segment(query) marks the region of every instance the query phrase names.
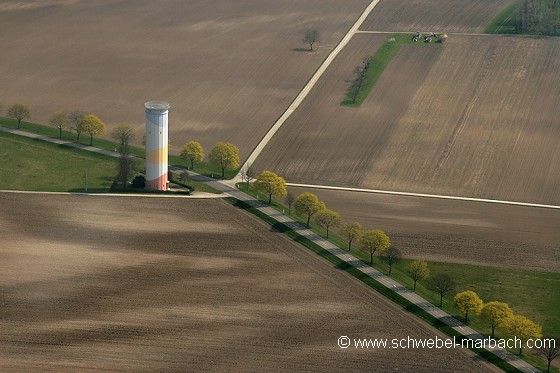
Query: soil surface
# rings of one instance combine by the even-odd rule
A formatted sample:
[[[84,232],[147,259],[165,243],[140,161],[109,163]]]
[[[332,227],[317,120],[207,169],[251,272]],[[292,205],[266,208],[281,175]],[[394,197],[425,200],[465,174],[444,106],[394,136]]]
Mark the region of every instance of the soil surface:
[[[48,123],[50,116],[57,111],[83,110],[98,115],[110,129],[121,122],[129,123],[138,130],[135,142],[140,145],[145,125],[144,102],[153,100],[168,101],[171,105],[169,120],[171,152],[178,155],[183,144],[191,140],[199,141],[207,149],[217,141],[232,142],[239,147],[243,159],[288,106],[329,52],[342,38],[370,1],[366,0],[318,0],[300,1],[254,0],[242,1],[220,0],[159,0],[51,1],[7,0],[0,3],[0,48],[3,57],[0,61],[0,102],[5,109],[15,103],[25,104],[31,109],[33,122]],[[320,29],[321,41],[315,44],[313,53],[307,51],[308,46],[301,41],[307,28]]]
[[[560,129],[557,118],[557,99],[560,95],[560,39],[550,38],[489,36],[481,38],[453,35],[443,46],[407,45],[400,49],[360,108],[341,107],[337,104],[342,101],[354,68],[363,56],[379,45],[380,35],[362,35],[355,37],[300,107],[269,144],[255,164],[255,170],[273,170],[292,182],[483,198],[560,205]]]
[[[494,370],[470,352],[459,349],[430,350],[426,349],[343,350],[337,347],[337,340],[342,334],[354,338],[433,338],[441,335],[423,322],[411,316],[353,278],[334,268],[314,254],[288,240],[251,216],[220,200],[196,200],[37,195],[0,193],[0,327],[2,331],[0,371],[95,371],[102,370],[139,372],[162,371],[403,371],[430,372],[448,370],[467,372]]]
[[[367,229],[381,229],[387,232],[393,245],[401,250],[405,257],[438,261],[539,270],[543,271],[560,272],[560,210],[516,206],[477,202],[445,200],[429,198],[383,195],[357,192],[337,191],[293,187],[289,189],[296,195],[305,192],[314,193],[331,209],[340,213],[344,221],[358,221]]]
[[[499,13],[503,9],[510,4],[511,0],[472,0],[468,1],[458,0],[448,0],[444,1],[432,0],[381,0],[373,13],[366,20],[360,29],[364,30],[379,31],[444,32],[481,33],[485,28]]]

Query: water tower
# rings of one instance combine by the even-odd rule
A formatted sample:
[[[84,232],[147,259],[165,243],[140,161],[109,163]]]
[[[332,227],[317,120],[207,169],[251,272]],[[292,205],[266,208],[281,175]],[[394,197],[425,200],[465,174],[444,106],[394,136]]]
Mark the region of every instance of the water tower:
[[[168,190],[169,186],[168,179],[168,114],[170,106],[167,102],[151,101],[145,103],[146,123],[146,189],[153,190]]]

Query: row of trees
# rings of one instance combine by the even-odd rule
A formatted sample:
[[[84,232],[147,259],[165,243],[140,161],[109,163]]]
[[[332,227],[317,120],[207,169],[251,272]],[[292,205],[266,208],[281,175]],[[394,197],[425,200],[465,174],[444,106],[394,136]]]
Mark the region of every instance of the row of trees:
[[[372,59],[372,56],[366,56],[363,60],[361,64],[355,68],[354,72],[355,78],[352,82],[349,88],[348,93],[351,98],[353,103],[355,103],[361,92],[364,87],[367,75],[368,70],[370,67]]]
[[[221,177],[224,178],[225,174],[225,170],[234,170],[238,168],[240,164],[239,149],[233,144],[225,142],[217,142],[212,147],[208,157],[209,162],[215,165],[221,169]],[[190,141],[183,145],[180,155],[180,157],[191,162],[191,169],[194,168],[194,165],[203,161],[205,153],[201,144],[195,141]]]
[[[495,328],[503,328],[505,332],[512,336],[516,336],[524,342],[530,338],[536,339],[542,337],[541,326],[521,315],[515,315],[506,303],[494,301],[485,303],[472,291],[463,291],[455,295],[454,300],[455,307],[465,314],[465,322],[468,322],[468,314],[480,314],[480,319],[492,328],[491,338],[494,338]],[[329,228],[340,225],[340,214],[327,208],[325,203],[319,200],[317,196],[308,192],[295,196],[287,192],[286,182],[283,178],[271,171],[263,171],[254,181],[253,186],[256,190],[267,195],[269,205],[273,196],[279,198],[285,197],[290,211],[293,204],[296,214],[304,218],[308,227],[311,220],[325,228],[327,239],[329,234]],[[370,265],[373,261],[373,255],[377,253],[382,254],[389,267],[389,276],[391,273],[392,265],[400,260],[402,256],[400,250],[391,246],[389,237],[382,230],[373,230],[363,229],[359,222],[348,222],[341,225],[339,232],[348,242],[348,250],[351,250],[353,242],[357,241],[361,250],[370,255]],[[421,260],[415,260],[406,265],[406,271],[414,283],[414,291],[418,281],[428,279],[428,288],[440,295],[440,307],[443,306],[443,297],[455,291],[456,283],[449,274],[440,273],[430,277],[427,261]],[[552,350],[544,348],[541,352],[550,361],[558,355],[558,349]],[[249,187],[250,176],[252,172],[250,169],[243,171]]]
[[[519,0],[518,3],[516,18],[516,30],[518,33],[531,34],[554,35],[560,35],[560,1],[556,0]]]
[[[86,132],[90,137],[90,145],[93,145],[93,138],[99,136],[106,134],[106,126],[104,122],[96,116],[82,111],[74,111],[68,114],[63,111],[58,111],[51,116],[49,124],[59,130],[59,138],[62,138],[62,131],[71,128],[76,132],[78,141],[82,132]]]
[[[491,338],[494,338],[496,328],[502,329],[509,336],[515,336],[522,341],[519,352],[521,355],[523,350],[523,344],[529,339],[537,339],[542,337],[542,327],[524,316],[514,314],[507,303],[496,301],[485,303],[482,300],[475,292],[468,290],[456,294],[454,298],[454,304],[457,309],[465,314],[465,322],[468,322],[468,315],[479,315],[481,321],[491,327]],[[547,358],[553,358],[556,357],[552,355]],[[549,366],[551,361],[549,359]]]
[[[59,130],[59,138],[62,138],[62,132],[66,129],[72,129],[76,132],[78,141],[80,139],[80,135],[84,132],[90,134],[90,145],[93,145],[93,138],[97,136],[102,136],[106,131],[106,126],[97,116],[81,111],[74,111],[68,114],[62,111],[58,111],[52,115],[49,121],[50,125]],[[16,104],[7,109],[7,117],[17,121],[17,129],[21,129],[22,121],[31,119],[31,110],[26,106],[22,104]],[[0,110],[2,108],[0,104]]]

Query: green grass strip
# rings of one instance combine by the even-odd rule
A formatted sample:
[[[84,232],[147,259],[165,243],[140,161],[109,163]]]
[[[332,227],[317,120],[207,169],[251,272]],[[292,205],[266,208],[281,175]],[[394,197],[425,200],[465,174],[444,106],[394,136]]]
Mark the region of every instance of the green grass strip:
[[[517,2],[515,1],[503,9],[488,25],[485,29],[483,33],[490,34],[516,34],[515,21],[516,14],[517,10]]]
[[[369,276],[313,242],[309,239],[301,235],[291,228],[271,217],[245,202],[232,197],[227,197],[226,200],[234,206],[244,210],[256,216],[271,225],[272,229],[276,231],[287,235],[294,241],[301,244],[334,265],[337,269],[342,270],[355,277],[399,305],[407,311],[421,318],[439,330],[452,337],[455,336],[459,343],[464,337],[449,326],[392,290],[386,287]],[[470,349],[488,361],[498,366],[507,372],[520,372],[519,370],[497,356],[486,350],[482,349]]]

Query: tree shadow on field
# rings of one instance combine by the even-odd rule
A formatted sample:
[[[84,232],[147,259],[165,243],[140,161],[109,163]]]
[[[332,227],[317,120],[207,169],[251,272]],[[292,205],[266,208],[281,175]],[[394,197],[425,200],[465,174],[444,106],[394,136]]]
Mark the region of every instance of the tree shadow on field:
[[[304,52],[312,52],[308,49],[310,48],[292,48],[291,51],[295,52],[299,52],[303,53]]]

